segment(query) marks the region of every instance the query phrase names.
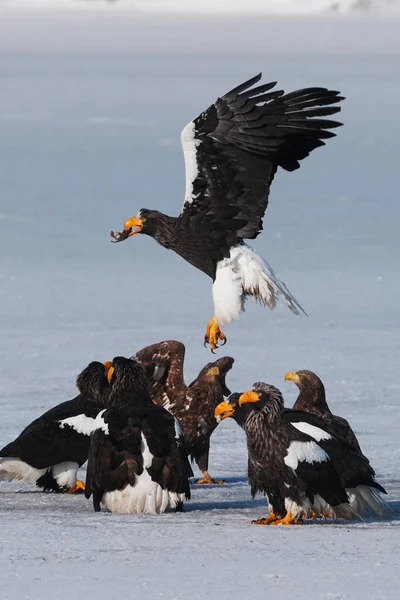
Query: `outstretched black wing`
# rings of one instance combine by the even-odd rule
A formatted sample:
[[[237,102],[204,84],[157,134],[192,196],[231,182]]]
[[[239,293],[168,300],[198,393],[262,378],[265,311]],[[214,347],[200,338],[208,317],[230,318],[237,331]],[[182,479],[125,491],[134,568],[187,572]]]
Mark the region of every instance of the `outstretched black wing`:
[[[186,187],[184,207],[181,215],[182,229],[190,227],[192,231],[201,231],[203,239],[208,235],[210,239],[210,247],[214,249],[213,259],[217,261],[224,257],[231,246],[239,239],[254,239],[262,229],[262,219],[268,204],[270,185],[279,166],[289,171],[297,170],[300,161],[316,148],[325,144],[323,140],[335,136],[329,130],[342,124],[325,118],[340,111],[340,107],[332,106],[343,99],[338,92],[319,87],[307,88],[286,94],[282,90],[270,91],[277,83],[268,83],[252,88],[261,78],[260,74],[225,94],[184,128],[181,137],[185,157],[186,175]]]

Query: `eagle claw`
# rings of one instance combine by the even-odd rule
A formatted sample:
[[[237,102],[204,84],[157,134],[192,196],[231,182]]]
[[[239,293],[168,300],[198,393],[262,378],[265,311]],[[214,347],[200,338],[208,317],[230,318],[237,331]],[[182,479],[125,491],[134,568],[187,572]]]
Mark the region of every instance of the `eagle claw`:
[[[209,343],[212,354],[215,354],[215,350],[219,347],[218,342],[220,341],[222,346],[226,344],[227,340],[226,336],[224,334],[220,329],[214,316],[208,323],[206,328],[206,332],[204,338],[204,345],[206,348]]]

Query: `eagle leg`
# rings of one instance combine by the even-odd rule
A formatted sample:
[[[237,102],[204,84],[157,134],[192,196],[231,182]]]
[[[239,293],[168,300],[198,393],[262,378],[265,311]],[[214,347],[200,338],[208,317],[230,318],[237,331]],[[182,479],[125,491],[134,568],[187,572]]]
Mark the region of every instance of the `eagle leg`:
[[[252,524],[261,525],[265,525],[269,524],[273,521],[278,520],[278,519],[277,515],[273,512],[271,512],[267,517],[252,521]]]
[[[207,323],[206,332],[204,338],[204,346],[210,345],[211,352],[214,353],[214,350],[218,348],[218,341],[220,340],[222,343],[222,345],[225,345],[227,338],[220,329],[216,321],[215,316]]]
[[[71,488],[68,489],[68,493],[71,494],[83,493],[85,490],[85,483],[80,480],[76,480],[75,485]]]
[[[194,482],[196,484],[215,484],[220,485],[226,483],[226,481],[224,480],[218,480],[211,478],[211,477],[207,470],[201,472],[203,472],[203,478],[199,479]]]

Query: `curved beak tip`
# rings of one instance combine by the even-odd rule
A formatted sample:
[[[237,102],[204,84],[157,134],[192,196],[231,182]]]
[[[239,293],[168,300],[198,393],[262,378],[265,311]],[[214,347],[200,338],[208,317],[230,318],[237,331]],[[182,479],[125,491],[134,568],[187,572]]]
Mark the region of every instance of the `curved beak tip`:
[[[300,379],[298,375],[295,371],[289,371],[291,372],[287,372],[284,377],[284,381],[292,381],[296,383],[300,383]]]
[[[234,412],[234,408],[230,403],[223,401],[225,402],[222,402],[215,408],[214,415],[218,423],[219,422],[233,415],[235,411]]]

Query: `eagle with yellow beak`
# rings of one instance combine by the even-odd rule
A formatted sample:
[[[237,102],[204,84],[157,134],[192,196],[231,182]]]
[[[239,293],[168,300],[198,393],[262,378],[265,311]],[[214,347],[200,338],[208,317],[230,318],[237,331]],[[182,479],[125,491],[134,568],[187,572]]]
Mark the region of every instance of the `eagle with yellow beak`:
[[[314,149],[324,145],[324,140],[336,136],[330,130],[342,124],[326,117],[341,111],[336,104],[344,99],[337,92],[321,87],[309,87],[285,94],[283,90],[271,91],[277,82],[268,83],[253,87],[261,78],[260,73],[219,98],[184,128],[181,136],[186,168],[186,192],[182,211],[178,217],[168,216],[159,211],[142,208],[136,215],[126,220],[122,232],[110,232],[114,242],[119,242],[140,233],[151,236],[165,248],[173,250],[192,265],[211,277],[213,284],[214,315],[207,324],[204,342],[214,352],[219,342],[226,343],[226,337],[220,328],[238,318],[244,309],[245,299],[250,296],[273,310],[279,297],[283,299],[291,311],[297,315],[305,312],[271,267],[245,240],[255,239],[262,230],[264,213],[268,205],[270,187],[278,168],[293,171],[299,168],[299,161],[307,157]]]

